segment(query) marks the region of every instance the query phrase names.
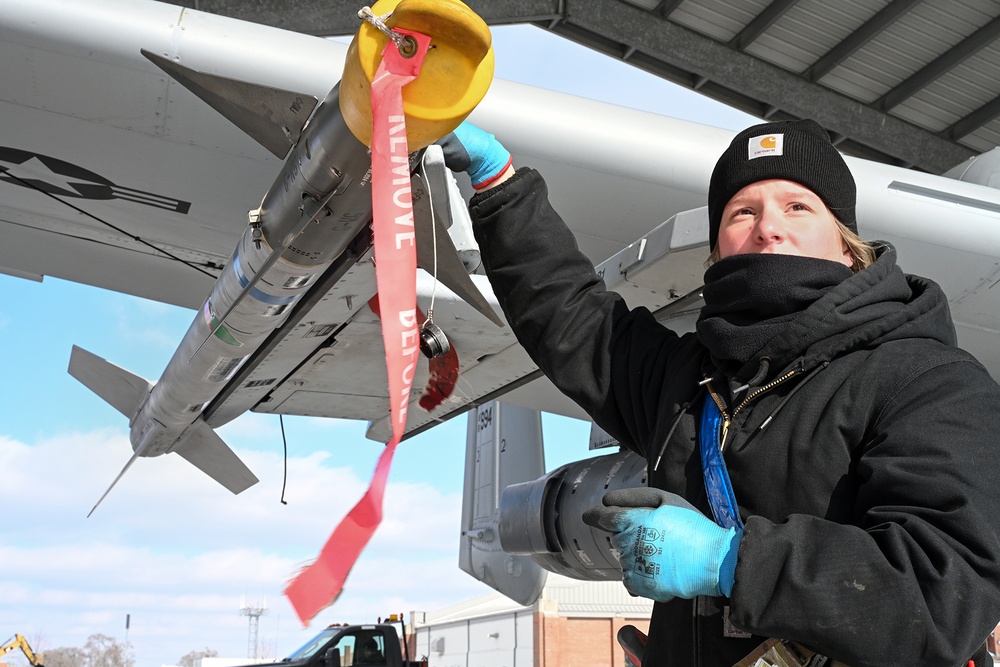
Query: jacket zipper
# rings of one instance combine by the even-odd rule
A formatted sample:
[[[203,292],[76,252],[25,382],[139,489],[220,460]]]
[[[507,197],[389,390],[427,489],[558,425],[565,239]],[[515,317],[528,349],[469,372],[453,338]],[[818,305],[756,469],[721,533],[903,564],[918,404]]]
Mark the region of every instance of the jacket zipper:
[[[745,398],[733,411],[732,416],[728,413],[723,402],[712,386],[710,381],[705,383],[708,391],[713,400],[716,404],[723,418],[722,432],[719,446],[721,451],[725,451],[727,440],[728,429],[732,421],[736,414],[752,401],[756,397],[794,376],[799,370],[793,369],[783,375],[760,387],[750,392]]]
[[[794,369],[749,393],[745,398],[733,411],[732,415],[729,415],[723,402],[711,385],[711,381],[708,377],[700,383],[705,385],[708,392],[717,406],[723,418],[722,432],[719,445],[721,451],[725,452],[728,430],[734,416],[755,398],[760,395],[792,377],[798,373],[798,369]],[[692,603],[694,638],[694,658],[696,667],[701,665],[700,637],[699,608],[699,598],[695,598]]]

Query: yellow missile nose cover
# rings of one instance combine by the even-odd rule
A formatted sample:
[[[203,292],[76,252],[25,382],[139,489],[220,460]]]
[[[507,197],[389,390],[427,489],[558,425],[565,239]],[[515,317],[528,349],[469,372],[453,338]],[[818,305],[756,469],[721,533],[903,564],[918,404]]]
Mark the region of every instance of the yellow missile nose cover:
[[[432,41],[418,77],[402,89],[409,151],[425,147],[455,129],[484,97],[492,80],[494,61],[490,32],[484,21],[463,3],[456,0],[380,0],[371,7],[377,17],[392,12],[385,24],[390,28],[400,28],[428,35]],[[371,144],[372,118],[370,85],[382,60],[382,53],[390,38],[368,22],[363,22],[350,45],[340,87],[340,107],[346,123],[354,135],[367,146]]]

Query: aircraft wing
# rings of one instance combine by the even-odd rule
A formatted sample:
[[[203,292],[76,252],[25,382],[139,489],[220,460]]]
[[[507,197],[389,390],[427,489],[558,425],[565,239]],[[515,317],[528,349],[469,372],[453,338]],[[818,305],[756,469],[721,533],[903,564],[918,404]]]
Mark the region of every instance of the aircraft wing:
[[[175,59],[191,58],[232,78],[244,78],[324,96],[339,78],[345,46],[244,23],[227,37],[225,20],[161,3],[56,1],[0,5],[0,52],[10,65],[2,71],[0,150],[0,235],[0,271],[27,277],[49,275],[192,308],[200,306],[246,223],[246,211],[257,206],[281,162],[139,54],[144,47]],[[298,62],[295,53],[312,53]]]
[[[247,212],[256,209],[284,163],[139,53],[143,49],[184,67],[237,81],[323,99],[343,72],[345,45],[145,0],[37,0],[0,5],[0,53],[9,64],[0,74],[0,271],[29,278],[49,275],[193,308],[200,307],[248,224]],[[603,269],[609,285],[684,327],[690,326],[697,301],[684,297],[699,287],[706,239],[694,230],[714,162],[732,136],[727,131],[497,80],[470,120],[496,134],[515,156],[516,164],[536,167],[547,177],[554,205],[572,226],[581,248]],[[304,296],[290,316],[240,368],[204,410],[205,421],[214,428],[246,410],[369,420],[371,437],[387,439],[388,400],[379,322],[371,303],[376,293],[370,253],[361,247],[351,264],[332,268]],[[859,160],[849,160],[860,186],[859,223],[863,236],[883,238],[898,244],[904,268],[939,280],[948,292],[964,343],[1000,378],[1000,291],[988,289],[1000,275],[1000,192],[993,188]],[[512,402],[581,418],[583,414],[542,379],[506,327],[498,327],[423,271],[419,281],[419,304],[426,313],[433,297],[435,319],[452,342],[458,359],[442,371],[425,365],[415,379],[408,426],[411,433],[500,394]],[[458,379],[450,396],[429,412],[417,406],[434,373],[453,372],[457,363]],[[496,303],[483,276],[472,276],[487,300]]]

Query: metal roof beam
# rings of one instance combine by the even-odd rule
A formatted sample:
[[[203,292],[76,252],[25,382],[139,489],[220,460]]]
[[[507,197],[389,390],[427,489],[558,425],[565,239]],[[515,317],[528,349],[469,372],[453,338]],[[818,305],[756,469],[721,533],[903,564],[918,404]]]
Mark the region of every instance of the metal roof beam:
[[[856,30],[821,57],[812,65],[802,73],[803,77],[810,81],[817,81],[878,35],[902,15],[923,0],[894,0],[867,20]]]
[[[675,10],[684,0],[661,0],[658,4],[651,12],[660,17],[665,18]]]
[[[957,141],[978,129],[1000,115],[1000,95],[978,109],[958,121],[942,132],[942,135]]]
[[[888,111],[901,103],[927,85],[959,64],[979,50],[997,39],[1000,34],[1000,15],[940,56],[903,81],[874,102],[873,106],[884,111]]]
[[[256,0],[250,3],[243,0],[174,0],[177,4],[198,10],[308,34],[326,36],[351,35],[356,32],[360,23],[356,13],[365,2],[341,0]],[[467,0],[466,4],[489,24],[529,23],[559,20],[562,15],[559,0]]]
[[[730,47],[742,51],[754,41],[792,7],[796,4],[798,0],[774,0],[738,33],[728,43]]]
[[[467,0],[469,6],[491,24],[533,23],[612,55],[650,72],[689,87],[699,89],[711,97],[760,116],[769,111],[773,119],[813,117],[833,133],[849,137],[850,151],[877,159],[889,158],[939,174],[975,153],[971,149],[813,83],[799,75],[792,73],[662,18],[658,12],[672,13],[681,0],[664,0],[649,12],[622,0]],[[260,0],[250,3],[239,0],[178,0],[189,7],[300,32],[321,35],[353,34],[358,26],[356,0]],[[955,133],[981,119],[994,107],[989,105],[955,125]],[[892,12],[901,12],[916,0],[893,0]],[[784,0],[772,3],[761,15],[786,9]],[[972,37],[984,40],[987,29],[996,30],[995,21]],[[863,34],[852,39],[862,41]]]
[[[568,24],[600,36],[605,43],[628,44],[647,56],[643,61],[643,69],[651,69],[649,60],[661,61],[670,66],[657,74],[691,88],[699,76],[713,83],[703,89],[722,101],[734,100],[738,107],[759,116],[768,106],[780,109],[783,115],[800,118],[811,117],[832,132],[851,137],[855,142],[925,170],[940,173],[973,155],[975,151],[902,120],[880,112],[839,93],[811,83],[799,76],[650,13],[621,0],[564,0],[565,19],[553,30],[561,35]],[[754,91],[755,105],[740,103],[741,91]],[[716,93],[719,88],[731,91],[729,95]],[[638,64],[634,55],[629,61]],[[677,71],[688,73],[678,77]]]
[[[741,91],[723,87],[702,76],[697,76],[692,73],[630,47],[631,52],[627,60],[629,64],[663,78],[702,92],[707,96],[733,107],[759,115],[768,120],[796,120],[800,118],[775,107],[764,104]],[[612,57],[619,57],[623,49],[620,43],[595,32],[567,23],[561,23],[553,32],[565,38]],[[875,161],[910,166],[896,154],[890,154],[858,142],[836,132],[830,132],[833,144],[849,154]]]

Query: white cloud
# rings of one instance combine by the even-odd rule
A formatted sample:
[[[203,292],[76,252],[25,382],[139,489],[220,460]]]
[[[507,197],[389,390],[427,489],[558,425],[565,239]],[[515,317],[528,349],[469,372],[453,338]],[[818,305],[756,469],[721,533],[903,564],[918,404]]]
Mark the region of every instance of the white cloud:
[[[351,574],[340,600],[318,616],[311,629],[303,629],[281,591],[290,578],[316,555],[335,525],[364,493],[370,472],[336,465],[336,456],[320,452],[289,458],[288,505],[280,505],[281,452],[238,451],[262,482],[236,497],[174,455],[138,461],[89,520],[85,513],[125,462],[131,450],[126,433],[114,429],[53,437],[29,445],[0,436],[0,466],[12,472],[0,486],[0,504],[9,508],[0,555],[0,625],[43,640],[47,648],[82,645],[96,631],[124,640],[124,615],[131,614],[130,639],[141,667],[170,663],[192,650],[210,647],[237,658],[246,654],[247,619],[239,616],[240,598],[258,602],[266,598],[269,611],[260,621],[260,633],[282,656],[292,651],[319,628],[332,621],[370,621],[389,613],[436,609],[484,592],[484,587],[456,568],[461,497],[422,483],[391,483],[387,486],[383,522]]]

